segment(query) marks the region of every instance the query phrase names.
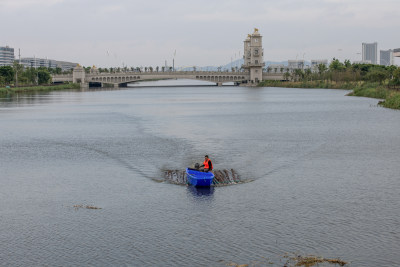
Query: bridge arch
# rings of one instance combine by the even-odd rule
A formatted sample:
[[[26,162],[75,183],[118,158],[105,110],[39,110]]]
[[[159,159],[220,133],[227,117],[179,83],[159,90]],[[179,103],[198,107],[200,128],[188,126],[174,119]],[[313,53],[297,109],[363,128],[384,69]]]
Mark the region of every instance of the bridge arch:
[[[141,73],[137,72],[115,73],[91,73],[87,75],[83,78],[82,82],[87,83],[91,82],[93,83],[114,84],[114,86],[122,85],[141,80],[158,79],[192,79],[210,82],[220,84],[227,82],[231,82],[240,83],[249,80],[248,75],[250,73],[246,73],[217,72],[204,72],[180,71],[175,72],[151,72]],[[71,79],[72,81],[72,74]]]

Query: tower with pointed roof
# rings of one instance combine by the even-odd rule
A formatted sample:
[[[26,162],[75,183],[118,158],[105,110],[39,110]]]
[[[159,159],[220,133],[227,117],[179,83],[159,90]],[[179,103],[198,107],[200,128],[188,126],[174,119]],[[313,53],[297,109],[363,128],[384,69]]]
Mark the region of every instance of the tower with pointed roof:
[[[250,75],[250,80],[247,82],[253,83],[257,83],[262,81],[262,70],[265,65],[263,57],[262,37],[259,33],[257,28],[255,28],[253,34],[249,34],[244,43],[244,57],[243,55],[244,61],[243,68],[248,71]]]

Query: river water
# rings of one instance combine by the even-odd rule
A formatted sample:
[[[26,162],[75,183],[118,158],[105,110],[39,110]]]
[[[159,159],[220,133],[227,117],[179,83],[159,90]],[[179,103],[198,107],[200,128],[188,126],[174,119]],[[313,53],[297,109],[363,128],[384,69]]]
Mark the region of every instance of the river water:
[[[400,266],[400,111],[377,107],[378,100],[344,96],[349,91],[335,90],[229,87],[154,87],[160,84],[181,85],[188,81],[163,81],[143,84],[150,87],[107,90],[67,91],[19,95],[0,99],[0,265],[9,266],[225,266],[232,263],[262,266],[283,266],[286,261],[284,254],[314,255],[348,261],[350,266]],[[163,169],[183,170],[186,166],[203,160],[205,154],[209,155],[217,169],[235,169],[241,177],[252,182],[204,190],[162,182]],[[93,206],[101,209],[78,208],[74,205]]]

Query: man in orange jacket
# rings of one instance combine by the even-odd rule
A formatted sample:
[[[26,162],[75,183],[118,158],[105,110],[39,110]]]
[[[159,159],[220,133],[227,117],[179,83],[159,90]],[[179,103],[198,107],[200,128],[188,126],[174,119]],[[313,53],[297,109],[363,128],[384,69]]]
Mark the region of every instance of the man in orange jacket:
[[[213,165],[211,161],[208,156],[209,155],[205,155],[205,159],[203,163],[204,164],[199,167],[203,167],[205,168],[201,170],[205,172],[206,172],[214,170],[213,169]]]

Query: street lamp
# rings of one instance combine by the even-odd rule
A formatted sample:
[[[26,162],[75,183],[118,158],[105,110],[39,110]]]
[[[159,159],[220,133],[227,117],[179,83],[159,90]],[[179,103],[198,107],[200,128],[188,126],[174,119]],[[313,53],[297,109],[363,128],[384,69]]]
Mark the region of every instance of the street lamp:
[[[36,84],[39,85],[39,80],[38,76],[37,63],[36,56],[34,55],[35,66],[36,78]]]

